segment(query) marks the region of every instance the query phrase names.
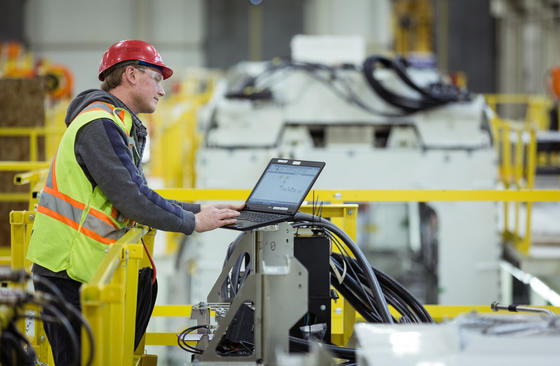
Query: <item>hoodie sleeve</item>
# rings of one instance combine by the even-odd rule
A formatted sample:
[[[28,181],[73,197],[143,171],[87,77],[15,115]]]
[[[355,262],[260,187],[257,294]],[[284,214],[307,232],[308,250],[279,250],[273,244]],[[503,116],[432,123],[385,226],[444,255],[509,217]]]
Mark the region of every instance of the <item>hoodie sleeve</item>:
[[[201,207],[200,204],[195,204],[187,202],[172,200],[168,199],[168,201],[181,207],[185,210],[196,214],[197,213],[201,211]]]
[[[124,136],[114,122],[108,119],[99,119],[89,123],[80,129],[76,138],[75,150],[76,156],[86,175],[93,185],[97,185],[121,214],[139,223],[166,231],[180,232],[188,235],[193,232],[195,225],[194,213],[200,211],[200,205],[184,204],[163,198],[147,186],[134,164]]]

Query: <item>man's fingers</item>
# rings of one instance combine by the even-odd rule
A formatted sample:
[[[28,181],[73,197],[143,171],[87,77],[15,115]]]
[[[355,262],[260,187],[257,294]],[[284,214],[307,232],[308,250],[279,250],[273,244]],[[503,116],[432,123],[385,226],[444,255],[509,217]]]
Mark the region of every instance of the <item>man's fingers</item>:
[[[219,211],[218,216],[220,219],[224,219],[238,216],[240,215],[238,211],[227,209],[223,209]]]
[[[233,205],[228,205],[225,207],[207,206],[203,208],[200,213],[196,214],[196,218],[195,229],[198,232],[202,232],[215,229],[222,226],[237,223],[235,218],[241,214],[236,210],[231,208]]]

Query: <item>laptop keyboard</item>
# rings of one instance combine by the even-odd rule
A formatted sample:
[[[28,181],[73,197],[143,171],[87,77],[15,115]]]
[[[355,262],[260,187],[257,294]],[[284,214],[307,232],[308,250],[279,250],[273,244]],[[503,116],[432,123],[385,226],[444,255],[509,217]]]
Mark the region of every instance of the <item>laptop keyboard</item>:
[[[267,213],[248,211],[241,211],[240,216],[236,217],[237,220],[241,220],[255,222],[262,222],[269,221],[280,218],[284,218],[287,216],[285,215],[275,214],[271,213]]]

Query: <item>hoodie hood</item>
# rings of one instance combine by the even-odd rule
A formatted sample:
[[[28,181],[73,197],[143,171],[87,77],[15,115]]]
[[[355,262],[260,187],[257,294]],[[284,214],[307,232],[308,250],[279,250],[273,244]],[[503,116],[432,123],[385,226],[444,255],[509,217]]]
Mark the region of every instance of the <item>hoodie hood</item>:
[[[100,101],[108,103],[120,108],[126,109],[131,115],[136,132],[141,139],[147,135],[146,128],[136,114],[131,111],[122,101],[115,96],[105,91],[98,89],[90,89],[80,93],[80,94],[75,97],[69,105],[65,119],[65,123],[68,127],[73,119],[88,105],[96,101]]]
[[[122,101],[115,96],[109,93],[99,89],[89,89],[76,96],[69,105],[65,119],[66,124],[68,127],[73,120],[85,107],[96,101],[100,101],[108,103],[120,108],[126,109],[130,114],[132,118],[133,124],[131,135],[134,139],[136,143],[140,158],[142,158],[147,136],[147,130],[146,128],[136,114],[131,111]],[[140,160],[138,163],[139,169],[141,169]]]

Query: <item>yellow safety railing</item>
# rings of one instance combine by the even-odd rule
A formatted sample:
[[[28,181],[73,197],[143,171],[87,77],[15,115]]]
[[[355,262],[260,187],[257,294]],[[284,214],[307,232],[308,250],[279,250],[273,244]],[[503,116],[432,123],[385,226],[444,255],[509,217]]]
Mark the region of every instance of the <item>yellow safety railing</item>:
[[[534,189],[536,170],[539,165],[543,166],[550,162],[547,154],[541,153],[537,157],[537,148],[536,135],[538,130],[547,130],[550,125],[549,111],[554,103],[548,98],[543,96],[512,94],[504,94],[500,95],[485,95],[486,101],[494,113],[490,121],[494,142],[499,158],[499,180],[506,189]],[[517,250],[528,256],[532,245],[531,234],[532,202],[514,202],[513,221],[511,218],[509,201],[505,201],[503,207],[504,230],[502,234],[504,241],[512,243]],[[517,105],[525,108],[524,120],[519,121],[503,119],[498,116],[499,106]],[[525,222],[521,224],[521,208],[524,204],[525,208]],[[521,225],[524,225],[524,234],[521,234]]]
[[[506,189],[513,188],[517,190],[534,188],[536,169],[536,130],[532,125],[516,123],[495,118],[493,122],[496,131],[495,140],[495,145],[499,151],[499,177],[500,181]],[[503,239],[508,242],[512,242],[519,251],[525,254],[529,253],[531,245],[531,226],[532,202],[514,202],[513,228],[510,219],[510,204],[506,201],[503,206],[504,212],[504,226]],[[524,235],[520,234],[521,206],[525,206],[526,213]]]
[[[545,96],[539,95],[513,94],[486,94],[485,97],[486,102],[491,109],[498,115],[500,114],[500,106],[517,106],[524,109],[524,114],[522,119],[521,116],[514,119],[521,119],[527,122],[536,124],[539,130],[548,130],[550,125],[549,111],[554,103],[551,99]]]
[[[142,365],[150,365],[149,361],[155,356],[139,354],[134,356],[134,341],[138,278],[139,268],[150,265],[147,257],[143,255],[144,251],[143,245],[137,243],[143,239],[149,251],[153,252],[153,241],[155,233],[142,226],[131,230],[114,244],[110,246],[107,254],[90,282],[82,286],[81,293],[82,312],[90,325],[94,336],[95,354],[94,365],[133,365],[142,359]],[[35,211],[12,211],[10,215],[11,231],[11,249],[10,256],[2,259],[13,269],[25,269],[29,272],[32,264],[25,258],[35,216]],[[53,364],[52,354],[40,320],[34,320],[34,334],[29,339],[37,354],[39,362]],[[86,361],[90,351],[88,342],[83,342],[82,351],[82,363]],[[27,334],[25,320],[21,320],[17,324],[23,334]],[[36,306],[28,306],[24,309],[38,313],[40,309]],[[82,336],[83,341],[88,339],[84,329]]]
[[[487,305],[425,305],[426,310],[428,311],[434,322],[439,323],[451,320],[460,315],[474,312],[482,314],[493,313],[490,305],[486,306]],[[552,306],[533,306],[531,307],[547,309],[556,314],[560,314],[560,307]],[[390,307],[390,311],[395,318],[399,320],[400,314]],[[356,322],[365,322],[365,319],[358,313],[356,313]]]
[[[31,188],[28,193],[14,192],[0,192],[0,202],[14,202],[29,201],[29,207],[31,210],[36,202],[36,197],[33,196],[33,192],[37,192],[41,188],[37,188],[47,174],[46,170],[49,166],[50,162],[56,151],[59,142],[66,128],[64,126],[64,119],[67,103],[60,102],[47,111],[46,117],[46,125],[41,127],[0,127],[0,138],[5,137],[27,137],[29,141],[28,161],[0,161],[0,171],[25,172],[30,172],[18,174],[14,178],[14,184],[18,185],[27,184],[31,184]],[[39,149],[41,139],[44,139],[44,156],[45,160],[39,161],[40,156]]]
[[[27,201],[28,199],[29,204],[28,208],[31,210],[35,209],[36,205],[39,199],[38,194],[43,187],[48,173],[48,169],[43,169],[17,174],[14,177],[14,185],[22,185],[29,184],[30,188],[29,193],[25,194]]]
[[[137,298],[138,276],[144,256],[144,249],[142,244],[137,243],[143,239],[153,246],[153,235],[145,235],[149,232],[147,228],[134,228],[110,247],[108,252],[89,283],[83,285],[81,289],[81,298],[82,312],[89,323],[94,337],[95,345],[95,357],[93,365],[133,365],[143,358],[142,354],[134,355],[134,342]],[[90,351],[88,342],[82,342],[82,361],[86,361]],[[82,336],[84,340],[86,335],[84,330]]]
[[[31,189],[27,192],[0,192],[0,202],[19,202],[30,201],[29,209],[33,207],[33,192],[37,185],[41,180],[41,175],[46,176],[46,173],[41,172],[49,167],[50,162],[29,162],[7,161],[0,161],[0,171],[9,171],[14,172],[23,171],[28,173],[18,174],[14,176],[14,184],[19,185],[31,183]]]
[[[549,202],[560,201],[560,190],[543,189],[497,190],[331,190],[322,189],[311,191],[305,199],[311,201],[318,196],[324,201],[334,204],[341,204],[345,202],[428,202],[432,201],[447,202],[460,201],[467,202],[474,201],[501,202],[505,201],[514,202]],[[252,190],[246,189],[157,189],[156,192],[167,198],[182,201],[245,201]]]
[[[27,137],[29,140],[29,164],[38,164],[45,163],[39,161],[39,149],[40,139],[44,137],[45,143],[44,149],[46,161],[49,161],[54,155],[58,146],[60,139],[66,128],[64,124],[64,117],[66,112],[67,102],[57,104],[47,111],[46,118],[46,122],[45,126],[29,127],[0,127],[0,137]],[[0,165],[0,170],[20,170],[18,164],[10,165],[13,162],[2,162],[6,164]],[[32,165],[33,167],[25,170],[37,169],[38,165]]]
[[[535,126],[538,131],[545,131],[551,129],[551,112],[556,106],[557,119],[560,120],[560,108],[557,107],[557,102],[545,96],[537,95],[511,94],[498,94],[494,95],[486,95],[485,97],[488,105],[494,112],[496,116],[500,115],[502,107],[507,108],[514,107],[518,109],[514,119],[521,120],[530,125]],[[543,149],[543,151],[537,151],[536,168],[545,170],[551,168],[554,170],[560,169],[560,153],[554,149],[550,151]],[[495,128],[493,128],[493,135],[496,136]],[[557,129],[560,131],[560,124]]]

